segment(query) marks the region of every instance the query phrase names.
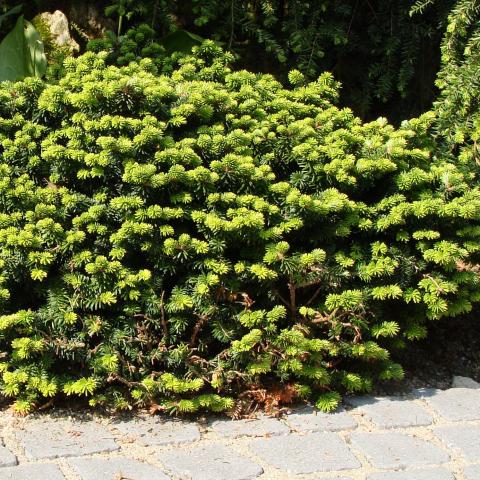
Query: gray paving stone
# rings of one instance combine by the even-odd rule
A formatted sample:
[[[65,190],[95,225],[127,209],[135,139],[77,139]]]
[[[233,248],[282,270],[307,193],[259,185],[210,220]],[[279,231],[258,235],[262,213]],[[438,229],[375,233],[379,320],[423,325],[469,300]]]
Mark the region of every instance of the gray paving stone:
[[[391,433],[354,433],[350,435],[351,443],[366,456],[369,461],[374,467],[388,469],[405,469],[409,467],[418,467],[432,465],[438,465],[449,461],[449,455],[438,447],[426,441],[410,435],[393,432]]]
[[[356,410],[364,414],[363,416],[379,428],[386,429],[404,427],[423,426],[430,425],[433,420],[432,416],[420,405],[409,399],[391,397],[391,398],[362,397],[362,401],[356,402],[358,406]]]
[[[184,422],[171,419],[164,421],[157,417],[137,417],[122,421],[114,421],[111,425],[116,428],[123,434],[132,439],[146,446],[153,445],[157,446],[190,443],[199,440],[201,436],[198,426],[194,423]]]
[[[93,421],[82,422],[55,418],[46,418],[45,420],[26,423],[24,429],[20,429],[15,432],[16,437],[25,451],[25,455],[30,459],[42,459],[88,455],[89,454],[114,451],[119,449],[112,434],[102,426]]]
[[[169,477],[159,468],[146,463],[126,458],[80,458],[68,461],[69,463],[82,480],[116,480],[120,479],[137,480],[169,480]]]
[[[461,388],[452,388],[447,390],[429,389],[421,389],[413,391],[416,395],[422,398],[444,418],[451,421],[457,421],[480,420],[480,390]]]
[[[254,436],[277,435],[287,434],[291,431],[285,424],[274,418],[262,417],[257,419],[231,420],[220,420],[212,422],[211,426],[214,432],[226,438],[236,438],[244,436]]]
[[[455,480],[454,475],[446,469],[438,468],[433,469],[423,470],[416,470],[397,472],[380,472],[372,474],[367,477],[367,480]]]
[[[3,441],[1,439],[0,442],[0,467],[8,467],[12,466],[17,465],[17,459],[15,455],[6,447],[3,445]]]
[[[285,417],[285,420],[292,429],[303,432],[318,432],[352,430],[357,427],[357,423],[353,417],[343,410],[333,413],[323,413],[309,407],[297,411]]]
[[[330,477],[319,477],[318,480],[354,480],[350,477],[332,477],[328,476]],[[315,480],[317,480],[316,478]]]
[[[435,429],[434,432],[449,448],[455,448],[459,449],[466,460],[474,462],[480,461],[480,426],[465,426],[457,425],[459,426],[440,427]]]
[[[250,444],[250,449],[260,457],[273,466],[288,473],[297,474],[305,474],[317,472],[331,472],[359,468],[361,464],[338,435],[333,433],[314,433],[302,435],[296,434],[253,440]]]
[[[59,467],[53,464],[28,464],[13,467],[0,469],[0,480],[65,480],[65,478]]]
[[[386,401],[391,397],[370,396],[366,395],[364,396],[356,396],[348,397],[348,396],[344,398],[344,402],[348,405],[354,407],[361,407],[371,405],[372,403],[376,403]]]
[[[473,465],[464,468],[464,475],[466,480],[480,480],[480,465]]]
[[[250,480],[255,478],[262,474],[263,470],[261,466],[242,456],[233,450],[220,444],[211,444],[205,446],[195,447],[190,449],[172,450],[159,453],[157,457],[167,470],[177,477],[190,480]]]

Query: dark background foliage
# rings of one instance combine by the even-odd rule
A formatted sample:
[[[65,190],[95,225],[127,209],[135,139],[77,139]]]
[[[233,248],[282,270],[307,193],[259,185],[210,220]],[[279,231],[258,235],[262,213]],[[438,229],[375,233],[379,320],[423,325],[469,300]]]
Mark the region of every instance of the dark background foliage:
[[[455,2],[451,0],[442,0],[430,5],[421,13],[411,15],[412,0],[353,0],[349,1],[257,0],[142,0],[66,1],[38,0],[33,2],[23,2],[24,14],[29,18],[42,11],[63,10],[73,25],[73,31],[79,42],[85,43],[87,37],[97,37],[106,29],[122,34],[130,27],[146,21],[154,29],[159,39],[178,29],[216,40],[223,48],[233,51],[237,57],[237,66],[253,71],[273,73],[283,81],[290,69],[297,68],[310,78],[314,78],[324,71],[331,71],[343,85],[341,101],[366,120],[386,115],[393,122],[417,115],[430,107],[436,94],[434,82],[440,64],[440,45],[447,17]],[[8,7],[23,3],[9,0]],[[6,21],[1,30],[9,27]]]

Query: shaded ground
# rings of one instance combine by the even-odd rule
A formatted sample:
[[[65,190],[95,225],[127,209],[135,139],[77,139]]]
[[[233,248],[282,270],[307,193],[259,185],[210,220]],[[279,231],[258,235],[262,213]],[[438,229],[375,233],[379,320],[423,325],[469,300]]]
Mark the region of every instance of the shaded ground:
[[[402,364],[405,370],[405,378],[402,382],[380,385],[376,391],[382,393],[410,392],[412,388],[430,387],[444,389],[451,387],[452,376],[457,375],[469,377],[480,383],[480,321],[477,314],[473,314],[468,317],[442,320],[437,322],[432,322],[428,338],[424,341],[412,343],[405,351],[394,354],[395,360]]]

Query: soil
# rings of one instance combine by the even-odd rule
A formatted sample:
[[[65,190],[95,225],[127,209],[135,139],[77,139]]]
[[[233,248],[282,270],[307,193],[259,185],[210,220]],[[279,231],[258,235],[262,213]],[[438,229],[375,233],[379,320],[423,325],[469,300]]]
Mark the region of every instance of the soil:
[[[381,384],[375,390],[374,394],[396,394],[407,393],[416,388],[434,388],[445,389],[451,387],[452,379],[454,375],[469,377],[480,383],[480,326],[478,315],[472,314],[467,317],[451,319],[445,319],[431,323],[427,339],[420,342],[411,343],[404,351],[393,353],[392,358],[403,366],[405,373],[405,378],[399,382]]]

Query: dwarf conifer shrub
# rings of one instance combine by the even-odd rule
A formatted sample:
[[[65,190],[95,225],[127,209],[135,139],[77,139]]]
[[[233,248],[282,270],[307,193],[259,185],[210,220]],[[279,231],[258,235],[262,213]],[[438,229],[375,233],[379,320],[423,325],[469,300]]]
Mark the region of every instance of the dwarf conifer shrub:
[[[89,53],[65,63],[65,76],[54,86],[36,79],[0,84],[0,309],[1,389],[23,412],[59,396],[88,397],[90,404],[121,408],[150,405],[173,412],[220,411],[255,401],[312,396],[321,410],[334,410],[340,398],[338,392],[368,391],[374,381],[401,378],[403,369],[389,359],[389,349],[425,336],[427,320],[466,312],[480,297],[477,278],[480,196],[473,168],[430,157],[427,131],[433,118],[428,114],[394,129],[384,118],[365,125],[347,109],[336,108],[337,84],[328,73],[307,84],[299,71],[290,72],[291,88],[285,88],[271,76],[229,70],[230,57],[208,41],[177,65],[170,76],[160,76],[149,59],[123,67],[106,66],[104,54]]]
[[[89,41],[87,45],[87,50],[98,53],[103,51],[107,52],[106,63],[120,66],[127,65],[131,62],[140,60],[146,58],[150,58],[155,65],[160,68],[169,60],[164,47],[155,41],[155,31],[149,26],[145,24],[141,24],[137,27],[128,29],[125,35],[119,37],[109,30],[104,38],[97,38]]]

